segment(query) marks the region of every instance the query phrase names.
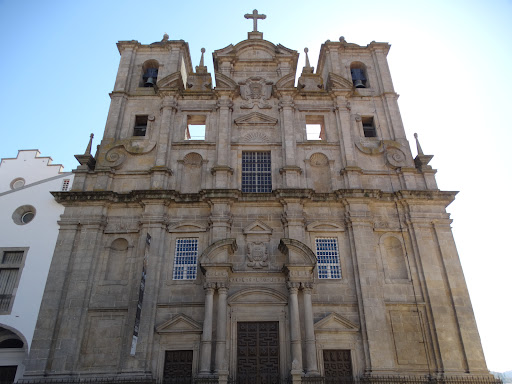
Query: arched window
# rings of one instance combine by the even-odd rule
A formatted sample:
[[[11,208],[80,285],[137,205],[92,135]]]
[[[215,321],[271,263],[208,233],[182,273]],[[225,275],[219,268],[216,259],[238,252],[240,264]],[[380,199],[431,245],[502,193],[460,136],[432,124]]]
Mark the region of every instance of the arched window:
[[[367,74],[366,67],[363,63],[359,62],[353,62],[350,66],[351,76],[353,84],[355,88],[367,88],[369,87]]]
[[[159,63],[155,60],[148,60],[143,64],[142,71],[142,84],[140,84],[144,87],[154,87],[157,83]]]

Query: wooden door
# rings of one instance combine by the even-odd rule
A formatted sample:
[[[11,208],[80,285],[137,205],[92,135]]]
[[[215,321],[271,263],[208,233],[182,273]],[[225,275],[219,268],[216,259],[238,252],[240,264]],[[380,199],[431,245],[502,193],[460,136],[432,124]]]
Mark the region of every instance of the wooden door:
[[[166,351],[165,354],[163,384],[188,384],[192,383],[192,367],[193,351],[189,350],[179,350],[177,351]]]
[[[350,381],[353,376],[352,367],[351,354],[351,350],[323,350],[324,366],[324,375],[328,381],[333,381],[334,378],[336,382],[344,379]]]
[[[244,384],[279,384],[279,322],[239,322],[237,325],[237,383]]]

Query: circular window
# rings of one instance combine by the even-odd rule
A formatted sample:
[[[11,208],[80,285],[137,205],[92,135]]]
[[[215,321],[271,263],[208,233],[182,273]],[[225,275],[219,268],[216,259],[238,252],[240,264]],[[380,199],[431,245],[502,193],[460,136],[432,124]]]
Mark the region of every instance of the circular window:
[[[11,189],[17,189],[22,188],[25,184],[25,180],[22,178],[17,178],[13,180],[12,180],[10,185]]]
[[[35,216],[33,212],[29,211],[29,212],[24,213],[21,218],[22,223],[26,224],[30,222],[34,217]]]
[[[24,225],[30,223],[34,218],[36,213],[36,209],[33,206],[29,205],[24,205],[19,207],[13,212],[12,217],[13,222],[18,225]]]

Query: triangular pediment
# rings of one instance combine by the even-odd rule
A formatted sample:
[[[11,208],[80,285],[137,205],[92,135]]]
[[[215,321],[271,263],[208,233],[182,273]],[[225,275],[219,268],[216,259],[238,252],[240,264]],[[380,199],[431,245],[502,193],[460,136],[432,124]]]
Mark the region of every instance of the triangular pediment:
[[[243,116],[235,119],[235,124],[238,126],[274,126],[278,123],[277,119],[271,117],[258,112],[253,112]]]
[[[178,314],[169,320],[163,323],[156,328],[156,332],[160,334],[163,333],[202,333],[202,328],[201,324],[200,324],[189,317],[183,314]]]
[[[336,313],[332,313],[315,323],[314,327],[316,332],[356,332],[359,330],[359,326],[346,318]]]
[[[244,234],[272,234],[272,230],[269,226],[262,222],[258,220],[255,221],[244,228],[243,231]]]

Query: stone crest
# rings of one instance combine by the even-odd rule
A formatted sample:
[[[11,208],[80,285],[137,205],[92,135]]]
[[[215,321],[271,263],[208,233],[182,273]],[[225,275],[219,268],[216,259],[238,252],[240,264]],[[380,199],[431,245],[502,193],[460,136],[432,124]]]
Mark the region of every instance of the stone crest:
[[[268,254],[267,245],[262,242],[249,242],[247,245],[247,256],[249,261],[246,266],[256,269],[260,269],[268,267]]]
[[[252,109],[255,105],[262,109],[269,109],[273,107],[267,102],[270,99],[272,91],[272,82],[266,82],[263,78],[259,77],[252,77],[243,82],[240,83],[240,94],[242,98],[245,102],[241,106],[242,109]]]

